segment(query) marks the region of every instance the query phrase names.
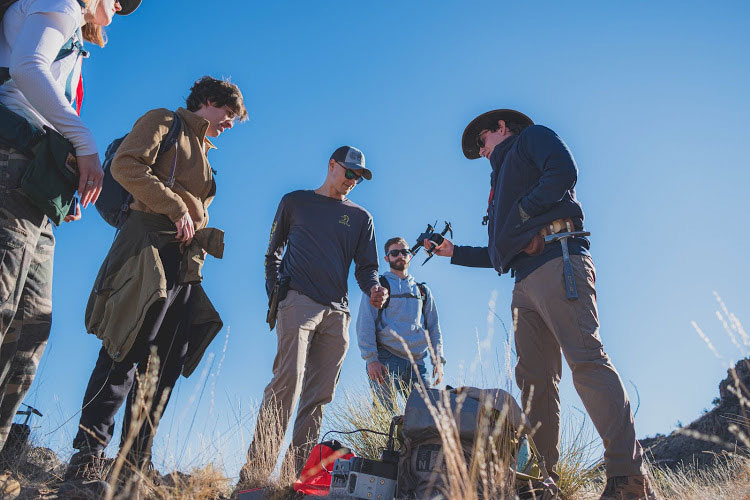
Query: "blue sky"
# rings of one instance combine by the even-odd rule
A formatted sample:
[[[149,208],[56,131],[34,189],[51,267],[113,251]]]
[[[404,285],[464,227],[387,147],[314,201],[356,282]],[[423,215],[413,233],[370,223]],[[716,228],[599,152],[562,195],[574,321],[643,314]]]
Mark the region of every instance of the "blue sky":
[[[451,220],[457,244],[486,244],[486,228],[480,224],[489,190],[489,164],[485,160],[467,161],[460,151],[460,136],[466,124],[479,113],[499,107],[516,108],[559,133],[572,149],[580,170],[577,191],[584,208],[595,261],[602,339],[634,399],[633,383],[641,396],[636,421],[638,436],[670,432],[679,420],[686,424],[711,405],[730,360],[740,357],[716,317],[715,290],[741,320],[750,321],[745,222],[750,148],[747,136],[750,37],[746,28],[750,12],[747,3],[637,2],[631,4],[536,2],[414,2],[365,4],[360,2],[199,2],[195,0],[148,0],[132,17],[114,19],[107,48],[93,51],[85,66],[86,95],[82,117],[95,133],[101,152],[149,108],[182,106],[192,81],[204,74],[229,77],[243,89],[251,119],[218,139],[209,159],[218,172],[218,195],[211,209],[211,224],[227,231],[225,259],[207,263],[204,285],[227,325],[192,378],[179,381],[157,442],[156,463],[190,467],[216,447],[228,473],[235,474],[253,426],[252,406],[270,379],[276,339],[266,326],[263,260],[270,225],[280,197],[289,190],[317,188],[324,179],[327,160],[334,148],[347,143],[363,149],[375,178],[358,186],[350,197],[373,213],[378,242],[399,234],[411,242],[428,222]],[[83,314],[93,280],[113,238],[113,230],[90,208],[82,222],[59,228],[55,267],[53,328],[50,343],[28,401],[46,413],[37,432],[43,442],[67,453],[79,419],[66,420],[78,410],[100,343],[83,329]],[[462,268],[436,258],[423,268],[415,262],[413,274],[430,285],[438,303],[447,359],[446,382],[507,387],[503,323],[510,325],[511,278],[489,270]],[[341,377],[340,391],[365,387],[365,374],[352,327],[352,341]],[[564,412],[574,414],[581,407],[567,371],[561,384]],[[691,327],[691,320],[700,324],[723,357],[717,360]],[[355,319],[360,293],[352,278],[349,293]],[[477,366],[477,343],[494,330]],[[494,296],[497,317],[487,312]]]

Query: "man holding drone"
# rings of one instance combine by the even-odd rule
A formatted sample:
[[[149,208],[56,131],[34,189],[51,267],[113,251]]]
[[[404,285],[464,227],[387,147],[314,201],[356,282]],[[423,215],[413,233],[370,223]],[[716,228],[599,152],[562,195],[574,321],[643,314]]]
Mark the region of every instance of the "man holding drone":
[[[525,114],[509,109],[499,109],[479,115],[465,128],[462,140],[463,153],[468,159],[487,158],[492,168],[490,193],[485,223],[488,227],[488,247],[454,246],[449,239],[437,243],[434,254],[451,257],[451,263],[464,266],[493,268],[499,273],[511,272],[515,279],[512,303],[517,357],[516,380],[522,391],[522,407],[530,408],[528,416],[532,426],[538,426],[534,439],[549,471],[556,477],[553,471],[559,459],[560,439],[560,403],[558,387],[562,372],[561,351],[571,369],[575,387],[604,443],[607,481],[601,500],[630,499],[657,499],[644,469],[642,448],[637,440],[629,399],[620,377],[605,351],[600,337],[595,285],[595,270],[583,226],[584,215],[574,189],[578,174],[577,167],[568,147],[554,131],[535,124]],[[433,244],[425,238],[424,246],[429,249]]]

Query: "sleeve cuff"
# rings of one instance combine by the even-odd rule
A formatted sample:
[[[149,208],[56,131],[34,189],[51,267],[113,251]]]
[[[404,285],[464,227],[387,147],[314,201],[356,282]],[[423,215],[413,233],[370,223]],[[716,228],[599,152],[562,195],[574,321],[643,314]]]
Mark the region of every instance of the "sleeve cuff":
[[[368,364],[370,363],[378,360],[377,356],[377,352],[369,352],[367,353],[363,353],[362,356],[363,360]]]

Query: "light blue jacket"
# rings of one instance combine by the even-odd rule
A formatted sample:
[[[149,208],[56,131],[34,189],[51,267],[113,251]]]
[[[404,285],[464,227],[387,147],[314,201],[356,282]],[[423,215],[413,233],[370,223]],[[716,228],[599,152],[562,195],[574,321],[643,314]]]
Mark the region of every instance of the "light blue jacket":
[[[439,324],[437,309],[430,290],[425,284],[426,297],[419,299],[422,294],[414,278],[409,274],[404,280],[391,272],[383,273],[390,285],[390,297],[388,306],[382,310],[379,317],[378,310],[369,303],[369,296],[363,294],[356,325],[357,336],[362,358],[368,363],[377,360],[377,347],[383,348],[400,357],[408,359],[408,355],[397,335],[403,338],[416,361],[420,364],[424,364],[424,359],[429,353],[427,339],[428,335],[437,357],[443,361],[442,336]],[[425,300],[424,315],[423,319],[423,300]]]

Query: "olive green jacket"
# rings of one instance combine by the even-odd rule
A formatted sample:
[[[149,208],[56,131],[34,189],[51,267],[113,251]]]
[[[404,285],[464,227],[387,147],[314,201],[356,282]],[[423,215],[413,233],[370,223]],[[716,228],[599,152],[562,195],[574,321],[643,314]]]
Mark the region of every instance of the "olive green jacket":
[[[98,274],[86,308],[85,323],[87,331],[101,339],[109,355],[116,361],[122,361],[135,342],[149,308],[158,301],[167,299],[165,272],[158,251],[168,244],[175,244],[176,228],[167,216],[132,210],[127,220],[115,240]],[[224,325],[222,321],[200,284],[202,280],[201,270],[204,260],[204,252],[218,258],[223,258],[223,232],[213,228],[205,228],[197,231],[191,245],[184,249],[178,284],[192,284],[190,339],[183,375],[187,377],[195,370],[208,346]]]

